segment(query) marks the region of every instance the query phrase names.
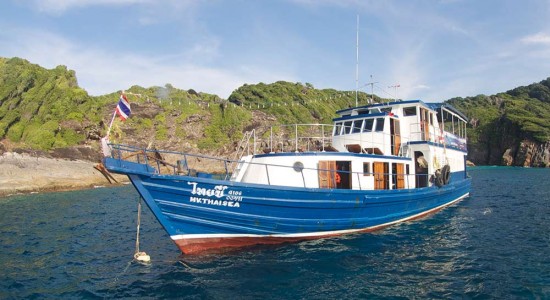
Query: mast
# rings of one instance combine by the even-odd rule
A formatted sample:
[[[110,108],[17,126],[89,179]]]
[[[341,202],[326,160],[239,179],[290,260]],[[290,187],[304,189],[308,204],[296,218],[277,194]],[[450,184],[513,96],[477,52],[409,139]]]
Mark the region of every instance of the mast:
[[[359,15],[357,15],[356,42],[356,81],[355,100],[355,105],[357,108],[358,104],[358,87],[359,67]]]

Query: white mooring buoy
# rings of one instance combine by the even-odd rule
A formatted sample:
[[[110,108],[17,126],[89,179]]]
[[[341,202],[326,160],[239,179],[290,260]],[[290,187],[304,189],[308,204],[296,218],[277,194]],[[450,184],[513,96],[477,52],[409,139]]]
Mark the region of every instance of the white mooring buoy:
[[[134,259],[139,262],[145,263],[149,263],[151,260],[150,256],[148,255],[144,252],[138,252],[134,254]]]

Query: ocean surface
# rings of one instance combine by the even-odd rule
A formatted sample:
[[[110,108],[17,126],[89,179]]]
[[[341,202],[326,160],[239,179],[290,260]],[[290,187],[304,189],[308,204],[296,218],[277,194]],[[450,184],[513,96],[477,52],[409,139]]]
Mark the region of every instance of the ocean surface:
[[[183,256],[157,222],[151,212],[144,206],[141,222],[140,248],[151,256],[152,264],[145,266],[131,261],[135,247],[138,195],[131,186],[68,192],[13,196],[0,199],[0,299],[43,298],[175,298],[198,299],[369,299],[386,298],[397,299],[420,298],[453,299],[550,299],[550,170],[494,167],[469,168],[473,180],[471,197],[426,218],[393,226],[377,232],[283,245],[255,247],[229,254],[197,256]]]

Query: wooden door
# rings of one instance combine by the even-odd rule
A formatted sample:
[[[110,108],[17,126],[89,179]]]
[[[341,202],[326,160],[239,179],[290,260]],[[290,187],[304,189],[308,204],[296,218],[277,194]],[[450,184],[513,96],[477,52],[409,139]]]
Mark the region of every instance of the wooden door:
[[[319,188],[336,188],[336,180],[335,178],[337,169],[336,166],[336,161],[319,161],[318,170],[319,184]]]
[[[421,108],[420,109],[420,121],[422,136],[422,140],[427,141],[428,141],[430,136],[429,131],[429,112],[427,109]]]
[[[391,143],[392,150],[392,154],[397,156],[399,153],[401,143],[400,132],[400,124],[399,120],[394,119],[390,119],[391,121],[391,128],[390,126],[392,141],[392,145]]]
[[[375,190],[386,189],[387,189],[388,183],[387,184],[388,178],[387,170],[388,168],[388,163],[378,162],[374,162],[373,165],[373,169],[375,185]]]
[[[404,170],[404,165],[403,163],[400,163],[396,164],[396,179],[397,177],[396,188],[399,189],[403,189],[405,188],[405,184],[404,177],[405,177]]]

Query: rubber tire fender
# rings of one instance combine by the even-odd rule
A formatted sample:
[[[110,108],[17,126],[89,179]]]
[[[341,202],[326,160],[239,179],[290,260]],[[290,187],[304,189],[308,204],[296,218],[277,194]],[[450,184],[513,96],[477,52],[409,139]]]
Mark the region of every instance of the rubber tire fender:
[[[441,171],[441,175],[443,180],[443,185],[447,185],[450,181],[450,167],[448,164],[444,166]]]

